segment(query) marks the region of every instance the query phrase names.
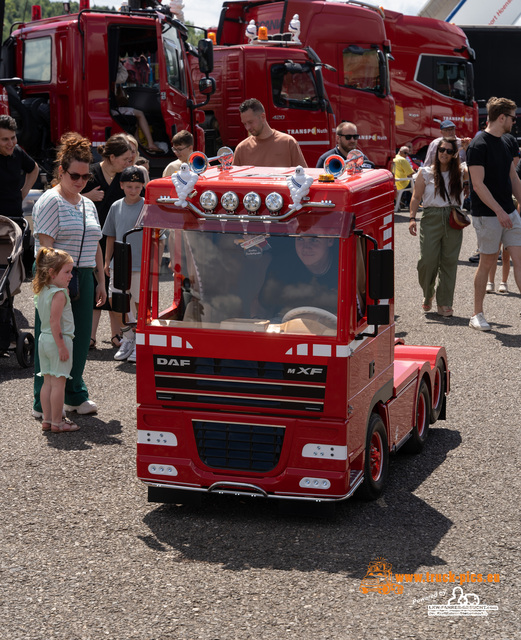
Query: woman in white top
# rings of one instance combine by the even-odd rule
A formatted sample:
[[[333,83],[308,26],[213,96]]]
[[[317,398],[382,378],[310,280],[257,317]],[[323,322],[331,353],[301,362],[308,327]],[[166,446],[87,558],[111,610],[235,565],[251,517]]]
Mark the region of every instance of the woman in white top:
[[[467,169],[460,164],[457,145],[455,139],[442,139],[438,144],[434,163],[430,166],[421,168],[416,179],[410,206],[409,232],[414,236],[418,235],[416,217],[420,202],[423,198],[423,212],[420,229],[420,258],[417,265],[419,282],[424,294],[422,308],[424,312],[430,311],[435,294],[438,314],[445,317],[453,315],[453,301],[456,279],[457,266],[462,240],[462,231],[452,228],[449,223],[450,212],[452,207],[461,207],[463,199],[463,181],[467,179]]]
[[[89,397],[87,388],[83,379],[83,373],[89,348],[92,320],[92,303],[94,299],[99,306],[105,303],[106,295],[102,255],[99,243],[102,235],[95,204],[80,193],[91,177],[90,166],[92,159],[89,140],[77,133],[69,132],[62,136],[57,152],[56,186],[43,194],[36,203],[33,210],[35,253],[42,246],[63,250],[70,254],[79,272],[79,298],[71,302],[75,326],[75,334],[73,342],[73,366],[65,387],[65,409],[83,414],[96,413],[98,407]],[[41,377],[35,376],[33,415],[38,418],[43,414],[40,401]],[[36,313],[35,322],[35,337],[37,345],[40,332],[40,319]],[[37,346],[35,355],[35,371],[40,370]],[[95,291],[93,272],[97,282]]]

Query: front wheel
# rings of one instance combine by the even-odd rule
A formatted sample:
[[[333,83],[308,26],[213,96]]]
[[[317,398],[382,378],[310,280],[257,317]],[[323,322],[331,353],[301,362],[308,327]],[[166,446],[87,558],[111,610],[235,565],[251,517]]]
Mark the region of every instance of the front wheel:
[[[382,419],[378,414],[372,413],[369,422],[366,440],[364,467],[364,480],[359,490],[360,497],[365,500],[375,500],[380,496],[383,491],[388,474],[389,464],[389,453],[387,433]]]
[[[429,391],[425,380],[422,380],[418,393],[416,403],[415,424],[411,432],[411,436],[404,446],[404,451],[408,453],[421,453],[428,435],[431,408]]]

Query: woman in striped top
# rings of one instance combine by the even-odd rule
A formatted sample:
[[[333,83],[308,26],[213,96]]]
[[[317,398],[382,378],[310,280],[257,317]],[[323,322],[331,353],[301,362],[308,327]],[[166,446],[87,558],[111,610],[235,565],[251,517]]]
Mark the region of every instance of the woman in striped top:
[[[57,153],[56,186],[44,193],[34,206],[33,213],[35,244],[35,253],[43,246],[64,250],[72,256],[75,266],[79,268],[80,298],[72,302],[75,330],[73,345],[73,366],[65,390],[65,409],[83,414],[97,413],[97,406],[89,397],[83,374],[89,348],[92,320],[92,301],[95,297],[97,305],[103,305],[107,296],[104,282],[102,255],[99,243],[102,234],[94,203],[80,194],[90,176],[89,165],[92,161],[90,141],[77,133],[69,132],[62,136]],[[35,375],[33,415],[38,418],[43,414],[40,401],[41,378]],[[40,321],[37,313],[35,319],[35,337],[37,346],[40,329]],[[35,371],[39,371],[38,348],[35,353]],[[94,288],[93,272],[97,281],[96,292]]]

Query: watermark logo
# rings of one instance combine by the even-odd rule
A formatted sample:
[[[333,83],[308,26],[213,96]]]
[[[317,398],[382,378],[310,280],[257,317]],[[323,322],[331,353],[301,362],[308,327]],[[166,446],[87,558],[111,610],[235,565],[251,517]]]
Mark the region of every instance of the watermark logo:
[[[447,604],[441,605],[428,605],[428,616],[443,617],[460,616],[487,617],[489,611],[497,611],[499,606],[493,605],[484,605],[480,604],[480,599],[478,595],[474,593],[464,593],[463,588],[458,586],[453,588],[452,593],[452,597],[448,600]]]
[[[391,593],[403,593],[403,585],[396,583],[392,571],[392,564],[383,558],[378,558],[369,563],[367,571],[360,585],[360,591],[365,594],[372,592],[384,594]]]

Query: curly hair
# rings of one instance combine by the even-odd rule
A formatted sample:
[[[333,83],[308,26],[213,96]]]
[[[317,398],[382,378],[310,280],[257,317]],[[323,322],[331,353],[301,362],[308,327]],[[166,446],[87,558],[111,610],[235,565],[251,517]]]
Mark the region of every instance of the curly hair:
[[[445,200],[449,202],[451,198],[454,202],[459,202],[463,188],[461,176],[459,154],[456,140],[451,138],[443,138],[439,143],[436,149],[436,154],[433,166],[434,168],[434,179],[435,193],[441,196]],[[442,144],[447,144],[451,145],[453,152],[448,166],[449,176],[449,186],[450,198],[446,188],[445,181],[442,176],[441,165],[438,152]]]
[[[64,172],[67,171],[71,164],[75,161],[91,164],[93,159],[91,149],[91,144],[90,140],[82,136],[76,132],[66,132],[61,137],[57,151],[55,173],[55,178],[58,178],[58,170],[60,166]]]
[[[57,274],[60,271],[64,264],[73,262],[73,258],[65,251],[48,247],[41,247],[38,252],[36,258],[36,270],[35,277],[32,282],[34,294],[39,294],[43,288],[49,284],[52,276],[51,269]]]

